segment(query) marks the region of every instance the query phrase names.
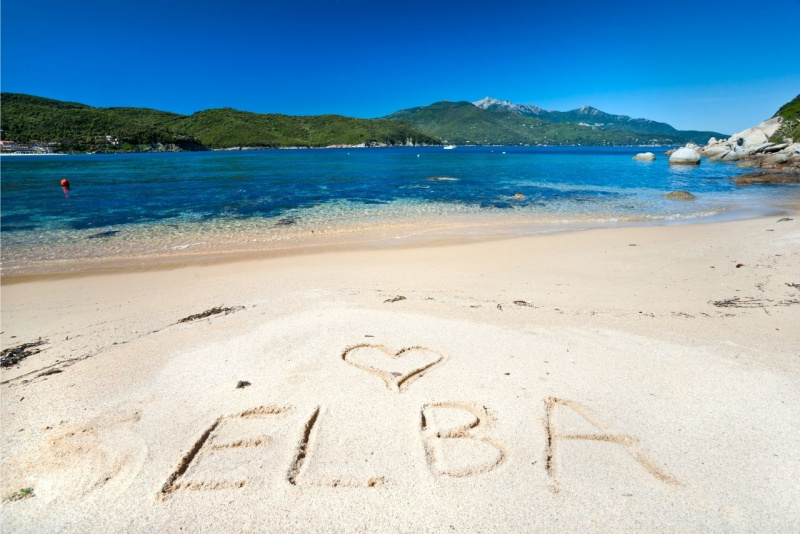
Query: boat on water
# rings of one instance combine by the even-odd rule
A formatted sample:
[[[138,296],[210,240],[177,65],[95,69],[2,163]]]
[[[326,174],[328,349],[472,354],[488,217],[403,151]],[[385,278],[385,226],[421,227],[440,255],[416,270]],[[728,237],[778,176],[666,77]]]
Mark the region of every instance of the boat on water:
[[[445,145],[443,148],[446,150],[455,149],[456,147],[456,145],[452,145],[453,144],[449,145]]]

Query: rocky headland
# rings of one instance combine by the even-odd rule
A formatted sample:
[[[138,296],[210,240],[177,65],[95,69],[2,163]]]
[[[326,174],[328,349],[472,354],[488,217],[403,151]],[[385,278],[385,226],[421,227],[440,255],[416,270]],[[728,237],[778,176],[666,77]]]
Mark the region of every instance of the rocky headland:
[[[796,118],[781,115],[779,110],[779,114],[757,125],[737,133],[726,139],[711,138],[705,146],[698,146],[691,143],[677,150],[664,153],[670,156],[670,163],[689,163],[685,155],[693,153],[697,155],[694,160],[699,163],[702,156],[713,162],[735,162],[742,168],[763,169],[735,178],[737,185],[800,183],[800,139],[796,139]]]

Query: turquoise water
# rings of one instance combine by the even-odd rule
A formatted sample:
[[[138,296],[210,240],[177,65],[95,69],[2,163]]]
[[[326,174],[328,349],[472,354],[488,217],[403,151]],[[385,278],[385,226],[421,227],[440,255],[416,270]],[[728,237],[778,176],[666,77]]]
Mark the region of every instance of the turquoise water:
[[[2,157],[2,256],[4,272],[23,271],[32,266],[79,259],[153,255],[232,248],[247,249],[306,242],[311,239],[376,232],[379,238],[406,236],[411,229],[487,227],[509,223],[521,232],[571,223],[586,225],[649,221],[701,220],[731,210],[761,210],[800,192],[793,186],[736,188],[728,178],[746,172],[731,164],[704,162],[697,168],[670,167],[662,149],[565,147],[462,147],[452,150],[415,148],[283,150],[156,154]],[[679,189],[691,190],[698,198],[689,202],[666,200],[662,194]],[[658,161],[647,163],[631,160],[635,152],[654,150]],[[71,181],[70,191],[63,191],[58,182],[65,177]]]

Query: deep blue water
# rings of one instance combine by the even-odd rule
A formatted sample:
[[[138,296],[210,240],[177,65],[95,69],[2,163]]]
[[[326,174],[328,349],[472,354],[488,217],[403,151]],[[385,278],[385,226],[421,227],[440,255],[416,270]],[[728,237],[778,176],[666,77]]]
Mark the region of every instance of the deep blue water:
[[[374,219],[382,213],[434,216],[439,213],[551,216],[555,214],[606,217],[637,220],[705,216],[743,203],[764,202],[797,192],[797,187],[737,188],[729,178],[744,171],[731,164],[705,162],[696,168],[670,167],[660,148],[520,147],[459,147],[453,150],[429,147],[415,148],[284,150],[151,154],[2,157],[2,204],[1,223],[4,248],[56,245],[73,236],[82,238],[104,231],[130,233],[162,225],[167,229],[190,223],[201,229],[205,223],[239,229],[247,221],[280,228],[306,220],[320,225],[329,211],[331,224],[357,218],[368,211]],[[680,202],[663,199],[664,192],[685,188],[698,196],[698,201]],[[633,161],[633,154],[652,150],[659,158],[651,164]],[[72,185],[67,196],[58,183],[67,177]],[[437,177],[456,178],[444,181],[430,180]]]

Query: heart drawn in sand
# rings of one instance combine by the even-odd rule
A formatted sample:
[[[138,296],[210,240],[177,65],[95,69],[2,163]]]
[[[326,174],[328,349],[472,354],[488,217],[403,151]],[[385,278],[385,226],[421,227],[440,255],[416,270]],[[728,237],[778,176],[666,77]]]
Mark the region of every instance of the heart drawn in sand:
[[[380,377],[391,391],[401,392],[425,371],[440,363],[444,358],[441,354],[421,346],[406,347],[394,352],[382,345],[360,344],[345,349],[341,355],[342,360],[358,368]]]

